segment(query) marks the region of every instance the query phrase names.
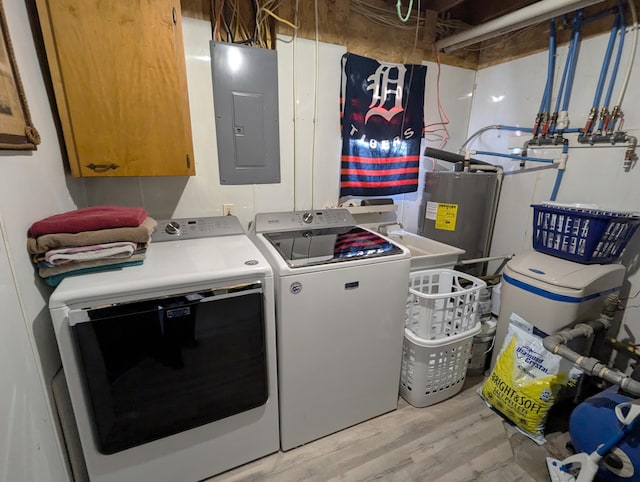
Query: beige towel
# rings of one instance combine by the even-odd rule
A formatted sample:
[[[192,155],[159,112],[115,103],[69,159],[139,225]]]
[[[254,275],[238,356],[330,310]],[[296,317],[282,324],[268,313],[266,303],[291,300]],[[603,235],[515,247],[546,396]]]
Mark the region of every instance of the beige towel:
[[[38,273],[40,277],[45,278],[51,276],[74,271],[86,268],[89,268],[101,266],[105,266],[127,262],[139,261],[144,260],[146,256],[143,252],[139,254],[134,254],[128,258],[96,260],[70,264],[47,268],[39,268]]]
[[[36,238],[27,238],[27,249],[30,254],[39,254],[44,253],[52,249],[83,246],[121,241],[129,241],[137,243],[149,243],[151,239],[151,235],[157,224],[155,220],[148,216],[139,227],[130,227],[116,228],[93,231],[87,231],[74,234],[63,233],[42,235]]]

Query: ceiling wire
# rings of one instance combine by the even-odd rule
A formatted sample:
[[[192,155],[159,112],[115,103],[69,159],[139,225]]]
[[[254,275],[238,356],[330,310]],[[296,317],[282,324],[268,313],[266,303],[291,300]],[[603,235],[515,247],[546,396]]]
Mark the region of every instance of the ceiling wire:
[[[296,160],[296,155],[298,144],[296,140],[297,114],[297,83],[296,68],[297,64],[296,59],[298,29],[294,29],[292,40],[292,55],[293,59],[292,66],[292,85],[293,119],[293,164],[292,168],[293,188],[293,210],[297,209],[296,181],[297,177]],[[299,0],[295,0],[295,6],[294,23],[299,26],[298,13]]]
[[[299,27],[297,20],[297,7],[295,13],[296,19],[293,23],[275,13],[282,4],[282,0],[254,0],[250,3],[253,8],[253,25],[247,26],[247,14],[244,19],[240,7],[246,3],[241,0],[211,0],[212,36],[214,40],[219,41],[242,44],[271,49],[275,48],[275,40],[273,36],[273,22],[281,23],[291,28],[296,32]]]
[[[409,4],[406,15],[404,16],[402,15],[401,10],[402,2],[401,0],[397,0],[396,6],[398,17],[403,23],[406,23],[410,17],[411,11],[413,7],[413,0],[409,0]]]
[[[315,67],[314,90],[313,121],[312,144],[311,175],[311,207],[313,210],[314,204],[314,185],[316,157],[316,142],[318,118],[318,100],[319,78],[319,70],[320,66],[319,57],[319,25],[318,0],[315,0],[314,5],[315,33]]]
[[[350,10],[365,17],[372,22],[381,25],[406,30],[412,30],[416,28],[413,17],[407,20],[407,23],[402,23],[396,14],[392,9],[369,4],[366,0],[351,0],[350,6]],[[420,25],[424,25],[424,19],[419,19]]]
[[[509,40],[511,40],[521,35],[527,31],[537,26],[538,24],[528,26],[521,29],[497,38],[495,40],[488,43],[486,42],[482,42],[479,47],[466,47],[462,49],[464,50],[472,52],[477,52],[492,48],[498,45],[500,45]]]
[[[414,44],[412,52],[412,56],[413,56],[416,50],[418,41],[419,32],[420,24],[421,24],[420,19],[420,10],[421,4],[420,0],[418,0],[417,11],[417,18],[415,31]]]

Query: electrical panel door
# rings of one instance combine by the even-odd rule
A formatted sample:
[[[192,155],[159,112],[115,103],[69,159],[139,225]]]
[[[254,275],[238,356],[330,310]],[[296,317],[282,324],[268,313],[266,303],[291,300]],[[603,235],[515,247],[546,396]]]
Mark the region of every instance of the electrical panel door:
[[[210,45],[220,180],[221,184],[263,184],[280,182],[278,103],[277,53],[271,50],[221,42],[212,41]]]

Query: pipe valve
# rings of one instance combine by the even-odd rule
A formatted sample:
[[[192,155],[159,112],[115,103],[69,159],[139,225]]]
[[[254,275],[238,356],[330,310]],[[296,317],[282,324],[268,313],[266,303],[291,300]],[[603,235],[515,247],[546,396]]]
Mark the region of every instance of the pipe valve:
[[[629,144],[625,153],[624,161],[623,165],[625,172],[629,172],[630,170],[635,164],[638,158],[636,151],[637,141],[636,137],[632,136],[627,136],[627,141],[628,139]]]
[[[561,111],[558,113],[557,124],[557,129],[559,130],[563,130],[569,127],[569,115],[568,111],[564,110],[565,111]]]

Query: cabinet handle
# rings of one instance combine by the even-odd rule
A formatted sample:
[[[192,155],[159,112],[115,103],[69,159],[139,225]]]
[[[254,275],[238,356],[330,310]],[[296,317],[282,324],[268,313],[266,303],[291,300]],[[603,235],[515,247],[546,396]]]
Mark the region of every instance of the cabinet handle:
[[[190,156],[188,153],[186,156],[186,164],[188,169],[189,169],[191,164],[190,160]]]
[[[177,24],[177,14],[176,9],[174,6],[172,9],[172,16],[174,25]]]
[[[108,164],[97,164],[91,163],[87,165],[86,166],[86,167],[93,170],[97,172],[105,172],[111,169],[115,170],[116,169],[120,167],[120,166],[114,163]]]

